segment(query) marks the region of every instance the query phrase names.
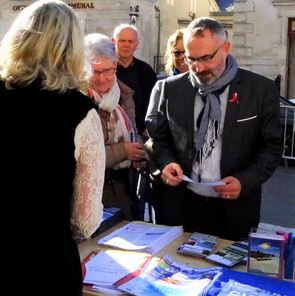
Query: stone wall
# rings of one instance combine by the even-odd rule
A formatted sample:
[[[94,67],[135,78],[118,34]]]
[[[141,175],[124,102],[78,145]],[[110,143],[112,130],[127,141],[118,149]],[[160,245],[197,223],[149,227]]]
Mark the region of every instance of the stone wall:
[[[131,7],[139,6],[138,16],[136,19],[136,27],[138,28],[140,35],[140,44],[136,54],[137,57],[144,60],[153,66],[153,60],[157,50],[157,40],[156,35],[157,29],[156,16],[152,1],[145,0],[118,0],[114,1],[104,0],[94,0],[92,1],[64,1],[73,7],[73,8],[79,17],[85,33],[99,32],[107,35],[111,37],[115,26],[121,23],[129,23],[130,18],[129,15]],[[0,12],[0,39],[1,39],[10,26],[22,7],[30,4],[35,1],[19,1],[15,0],[11,1],[0,0],[1,9]]]
[[[285,0],[281,1],[277,0],[235,0],[234,4],[233,47],[232,52],[241,67],[246,68],[275,80],[277,75],[281,75],[282,79],[281,84],[281,95],[285,95],[286,91],[287,63],[288,33],[288,17],[295,17],[295,0]]]

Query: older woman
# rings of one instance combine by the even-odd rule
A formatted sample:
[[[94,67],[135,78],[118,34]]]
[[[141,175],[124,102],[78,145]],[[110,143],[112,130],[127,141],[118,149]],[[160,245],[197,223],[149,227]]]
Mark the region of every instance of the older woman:
[[[135,110],[132,96],[134,92],[128,86],[116,79],[116,69],[118,58],[115,51],[115,47],[111,40],[103,34],[94,33],[85,36],[85,46],[86,54],[90,61],[92,69],[92,74],[89,92],[90,97],[96,102],[99,107],[99,113],[102,123],[106,153],[106,176],[105,189],[103,197],[103,202],[105,206],[118,206],[125,209],[127,218],[136,218],[136,200],[130,189],[130,168],[137,168],[140,164],[140,160],[144,159],[146,154],[136,132],[135,119]],[[115,187],[121,186],[115,184],[113,180],[125,185],[125,192],[128,198],[123,198],[122,191]],[[131,202],[131,210],[129,205]]]

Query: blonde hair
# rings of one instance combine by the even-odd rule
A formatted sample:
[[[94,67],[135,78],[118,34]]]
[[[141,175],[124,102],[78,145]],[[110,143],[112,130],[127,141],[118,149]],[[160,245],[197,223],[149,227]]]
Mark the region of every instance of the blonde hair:
[[[165,66],[165,70],[168,75],[171,75],[173,70],[174,65],[174,61],[173,54],[172,52],[174,48],[179,40],[183,40],[184,31],[182,30],[176,30],[168,39],[167,43],[166,50],[164,58]]]
[[[6,88],[12,88],[17,85],[20,86],[26,86],[37,80],[41,82],[44,89],[64,92],[69,89],[74,89],[85,90],[87,87],[87,79],[84,70],[84,61],[83,34],[80,27],[79,22],[74,12],[68,5],[61,1],[57,0],[41,0],[33,3],[22,10],[3,39],[0,48],[0,78],[5,81]]]

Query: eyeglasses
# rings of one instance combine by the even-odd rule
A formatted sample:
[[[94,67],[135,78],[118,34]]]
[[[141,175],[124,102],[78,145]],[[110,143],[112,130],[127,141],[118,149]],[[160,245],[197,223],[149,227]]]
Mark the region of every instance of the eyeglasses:
[[[179,57],[182,55],[183,57],[185,53],[185,51],[181,51],[175,50],[176,51],[171,51],[171,52],[174,56],[178,58]]]
[[[196,62],[199,62],[203,64],[209,63],[216,55],[220,49],[221,49],[224,44],[223,42],[221,45],[221,46],[218,47],[216,51],[211,54],[209,54],[199,57],[194,57],[186,56],[185,59],[187,63],[187,64],[192,65]]]
[[[102,70],[104,71],[93,70],[93,76],[95,76],[100,77],[98,76],[103,75],[105,77],[111,77],[116,71],[116,69],[114,68],[109,68],[111,69]]]

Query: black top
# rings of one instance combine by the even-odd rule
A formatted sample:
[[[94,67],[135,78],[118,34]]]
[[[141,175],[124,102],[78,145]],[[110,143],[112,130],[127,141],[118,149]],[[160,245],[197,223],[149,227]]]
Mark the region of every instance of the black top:
[[[82,280],[79,253],[75,242],[72,237],[70,222],[72,197],[73,193],[73,182],[75,174],[74,137],[77,125],[84,119],[88,112],[94,105],[89,98],[76,91],[70,91],[64,94],[60,94],[54,91],[40,90],[40,86],[36,84],[23,88],[7,90],[0,81],[1,117],[5,124],[1,124],[1,132],[5,158],[0,166],[5,173],[2,191],[7,193],[1,207],[9,214],[5,228],[9,244],[5,244],[4,248],[8,247],[4,253],[11,254],[8,264],[4,269],[9,278],[16,280],[18,287],[32,295],[81,295]],[[11,252],[13,248],[17,248],[15,253]]]
[[[141,136],[146,128],[144,122],[147,109],[149,102],[151,91],[157,80],[156,74],[150,65],[145,62],[138,59],[134,57],[132,63],[126,68],[118,64],[117,69],[117,77],[123,82],[135,91],[133,98],[135,103],[136,123],[138,131]]]

